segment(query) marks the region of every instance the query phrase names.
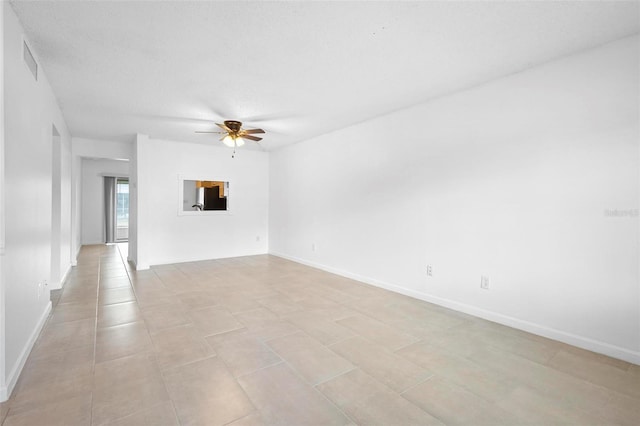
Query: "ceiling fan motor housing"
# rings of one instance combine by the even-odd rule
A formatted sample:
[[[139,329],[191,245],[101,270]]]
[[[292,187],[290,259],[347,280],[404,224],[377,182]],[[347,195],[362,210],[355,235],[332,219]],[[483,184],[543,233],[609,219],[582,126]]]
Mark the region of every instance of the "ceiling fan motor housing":
[[[241,122],[233,120],[227,120],[225,121],[224,122],[225,126],[231,130],[236,133],[240,131],[242,124]]]

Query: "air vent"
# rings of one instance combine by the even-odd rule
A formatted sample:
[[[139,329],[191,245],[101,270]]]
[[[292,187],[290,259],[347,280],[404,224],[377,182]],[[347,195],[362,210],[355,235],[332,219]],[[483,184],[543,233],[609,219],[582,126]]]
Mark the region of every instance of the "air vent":
[[[38,66],[26,42],[24,42],[23,57],[26,64],[29,69],[34,77],[34,78],[37,82],[37,76]]]

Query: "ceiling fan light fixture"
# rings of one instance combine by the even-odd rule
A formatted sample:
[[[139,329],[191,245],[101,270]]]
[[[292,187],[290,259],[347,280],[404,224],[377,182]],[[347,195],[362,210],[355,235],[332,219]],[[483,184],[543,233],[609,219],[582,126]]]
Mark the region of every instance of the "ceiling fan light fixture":
[[[233,148],[240,147],[246,144],[244,138],[257,142],[263,139],[254,135],[255,134],[262,134],[266,132],[261,129],[250,129],[246,130],[242,129],[242,123],[234,120],[225,120],[224,124],[214,123],[225,132],[215,131],[196,131],[196,133],[220,133],[227,134],[220,140],[227,146]]]
[[[225,145],[229,147],[233,147],[235,146],[235,142],[232,136],[230,135],[228,135],[224,137],[222,141]]]
[[[222,141],[226,146],[231,147],[238,147],[242,146],[246,143],[245,142],[241,137],[237,135],[233,135],[229,134],[230,135],[225,136]]]

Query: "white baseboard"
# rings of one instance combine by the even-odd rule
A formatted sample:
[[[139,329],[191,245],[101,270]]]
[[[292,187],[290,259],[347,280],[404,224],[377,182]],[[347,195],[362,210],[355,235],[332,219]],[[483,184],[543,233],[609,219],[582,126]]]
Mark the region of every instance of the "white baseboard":
[[[68,265],[66,270],[61,279],[60,284],[60,288],[63,288],[70,272],[71,272],[73,265],[71,264],[69,265]]]
[[[55,282],[49,282],[47,286],[48,290],[52,291],[54,290],[58,290],[62,288],[62,281],[57,281]]]
[[[77,266],[77,260],[81,250],[82,246],[82,244],[81,244],[76,247],[76,251],[74,256],[72,256],[71,263],[71,265],[72,267]]]
[[[52,308],[52,304],[50,301],[46,307],[19,356],[15,366],[7,376],[6,385],[1,387],[0,388],[0,402],[6,401],[10,396],[14,388],[31,351],[39,335],[47,320]]]
[[[69,273],[71,269],[72,265],[68,265],[68,266],[65,272],[62,276],[60,280],[56,282],[53,282],[53,281],[49,283],[49,290],[58,290],[63,288],[64,284]]]
[[[128,258],[127,259],[130,263],[131,261],[131,263],[136,271],[146,270],[150,269],[150,265],[138,264],[132,259]]]
[[[424,293],[400,287],[399,286],[345,271],[311,261],[272,251],[270,254],[332,273],[338,275],[418,299],[487,320],[544,337],[635,364],[640,366],[640,352],[633,351],[628,349],[548,327],[535,323],[504,315],[477,307],[438,297]]]

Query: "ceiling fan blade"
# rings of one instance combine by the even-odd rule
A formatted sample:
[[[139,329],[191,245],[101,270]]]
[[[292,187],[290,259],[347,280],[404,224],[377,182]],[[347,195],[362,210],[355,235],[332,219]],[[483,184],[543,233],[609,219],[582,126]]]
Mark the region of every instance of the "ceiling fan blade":
[[[246,135],[241,135],[240,137],[254,141],[257,141],[255,142],[262,140],[262,138],[249,135],[248,135],[244,134]]]
[[[215,123],[217,126],[221,128],[227,132],[231,132],[232,130],[225,125],[226,124]]]
[[[221,134],[225,132],[215,131],[195,131],[195,133],[208,133]]]
[[[243,133],[246,134],[256,134],[261,133],[259,134],[265,133],[265,131],[261,129],[246,129],[248,130],[243,130]]]

